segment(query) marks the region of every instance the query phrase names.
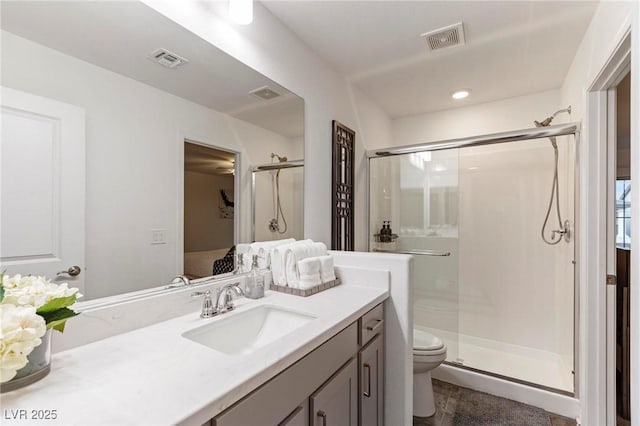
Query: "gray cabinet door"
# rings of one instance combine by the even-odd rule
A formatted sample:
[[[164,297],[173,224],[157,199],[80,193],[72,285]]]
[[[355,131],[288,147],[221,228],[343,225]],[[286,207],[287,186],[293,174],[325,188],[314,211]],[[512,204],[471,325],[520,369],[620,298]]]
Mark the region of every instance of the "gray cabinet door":
[[[309,426],[309,419],[308,404],[306,398],[305,401],[292,412],[288,415],[286,419],[281,422],[278,426]]]
[[[383,400],[384,396],[383,383],[384,372],[383,357],[383,335],[377,335],[359,354],[360,381],[360,426],[382,426],[384,418],[383,411]]]
[[[358,372],[356,359],[352,359],[310,397],[311,424],[314,426],[357,426],[357,412],[358,408],[357,397],[357,382]]]

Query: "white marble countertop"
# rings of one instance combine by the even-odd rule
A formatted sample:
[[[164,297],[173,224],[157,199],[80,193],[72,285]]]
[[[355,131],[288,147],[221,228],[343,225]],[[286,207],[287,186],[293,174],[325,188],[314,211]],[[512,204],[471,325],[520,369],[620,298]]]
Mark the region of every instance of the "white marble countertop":
[[[52,360],[52,371],[47,377],[28,387],[1,395],[2,425],[25,424],[102,424],[117,425],[140,424],[177,424],[200,425],[224,410],[257,387],[282,371],[388,297],[389,289],[377,286],[342,285],[306,298],[270,292],[261,300],[238,299],[235,312],[211,319],[201,319],[196,312],[55,354]],[[311,314],[317,318],[280,339],[248,355],[229,356],[182,337],[182,333],[262,304],[280,306]],[[34,420],[33,410],[55,410],[55,419]]]

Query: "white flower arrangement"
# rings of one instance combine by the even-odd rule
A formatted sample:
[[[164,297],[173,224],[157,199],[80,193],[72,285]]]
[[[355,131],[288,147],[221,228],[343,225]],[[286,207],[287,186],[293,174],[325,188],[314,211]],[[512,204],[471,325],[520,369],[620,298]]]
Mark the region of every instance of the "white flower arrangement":
[[[46,325],[44,320],[41,316],[37,315],[34,307],[30,306],[18,306],[2,303],[0,306],[0,382],[3,383],[10,380],[16,375],[17,371],[25,366],[28,362],[27,357],[35,347],[41,344],[41,337],[46,333]]]
[[[47,329],[53,329],[63,332],[66,320],[79,314],[68,308],[81,296],[76,288],[68,288],[67,283],[55,284],[44,277],[16,275],[12,277],[0,273],[0,384],[10,380],[28,363],[27,356],[42,342],[40,338],[44,335]]]

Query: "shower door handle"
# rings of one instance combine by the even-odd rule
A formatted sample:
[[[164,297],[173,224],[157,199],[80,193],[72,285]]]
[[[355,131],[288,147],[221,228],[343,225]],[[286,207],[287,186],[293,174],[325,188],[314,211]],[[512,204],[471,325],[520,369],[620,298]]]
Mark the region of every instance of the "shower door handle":
[[[418,255],[427,256],[446,257],[451,256],[451,252],[442,252],[427,250],[389,250],[373,248],[374,253],[375,252],[388,253],[403,254]]]

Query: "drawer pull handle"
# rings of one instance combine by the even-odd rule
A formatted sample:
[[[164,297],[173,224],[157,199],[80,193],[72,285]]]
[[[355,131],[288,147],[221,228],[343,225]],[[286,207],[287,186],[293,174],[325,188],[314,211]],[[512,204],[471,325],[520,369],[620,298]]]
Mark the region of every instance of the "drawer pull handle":
[[[362,367],[367,370],[367,390],[363,391],[363,395],[368,398],[371,396],[371,369],[370,365],[365,363]]]
[[[326,421],[327,417],[325,412],[321,410],[319,412],[318,410],[317,416],[321,417],[322,419],[322,426],[326,426]]]
[[[371,321],[364,327],[368,330],[372,332],[377,333],[382,326],[383,324],[383,320],[376,319]]]

